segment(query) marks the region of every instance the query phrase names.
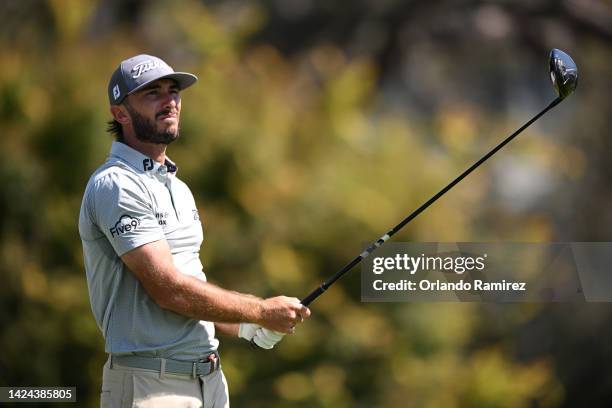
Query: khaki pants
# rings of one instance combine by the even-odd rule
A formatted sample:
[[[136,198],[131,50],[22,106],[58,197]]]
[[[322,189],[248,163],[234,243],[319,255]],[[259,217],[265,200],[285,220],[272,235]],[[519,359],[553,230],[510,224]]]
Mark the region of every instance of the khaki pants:
[[[157,371],[120,366],[114,363],[112,370],[108,360],[103,368],[103,380],[100,407],[105,408],[154,408],[159,407],[170,408],[174,407],[195,408],[229,408],[229,400],[227,383],[221,368],[209,375],[193,378],[189,376],[170,374],[165,373],[162,377]]]

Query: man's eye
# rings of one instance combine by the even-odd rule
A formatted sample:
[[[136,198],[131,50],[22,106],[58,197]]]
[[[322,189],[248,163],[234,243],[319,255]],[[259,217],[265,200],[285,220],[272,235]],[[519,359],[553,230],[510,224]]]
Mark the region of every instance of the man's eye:
[[[153,91],[149,91],[147,94],[147,95],[151,95],[153,96],[157,95],[158,92],[154,90]]]

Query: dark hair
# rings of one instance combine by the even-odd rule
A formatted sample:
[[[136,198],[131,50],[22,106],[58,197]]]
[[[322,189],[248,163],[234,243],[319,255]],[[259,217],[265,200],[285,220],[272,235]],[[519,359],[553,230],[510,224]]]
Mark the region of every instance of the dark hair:
[[[117,141],[123,141],[123,132],[122,125],[114,119],[107,122],[107,127],[106,131],[111,134],[114,135]]]

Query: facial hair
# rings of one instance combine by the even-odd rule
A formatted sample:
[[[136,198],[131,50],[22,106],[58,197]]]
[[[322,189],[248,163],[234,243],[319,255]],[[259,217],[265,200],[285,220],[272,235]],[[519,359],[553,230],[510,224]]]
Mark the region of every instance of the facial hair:
[[[132,123],[136,138],[143,142],[168,145],[179,137],[179,129],[177,125],[176,131],[169,128],[162,131],[158,131],[155,121],[152,121],[140,114],[127,103],[126,107],[129,112],[132,119]],[[156,118],[168,113],[170,111],[163,111],[156,114]]]

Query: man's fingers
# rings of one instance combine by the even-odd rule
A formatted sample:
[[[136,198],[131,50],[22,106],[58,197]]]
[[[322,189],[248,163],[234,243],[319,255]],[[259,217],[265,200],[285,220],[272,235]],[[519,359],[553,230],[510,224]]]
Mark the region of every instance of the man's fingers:
[[[305,306],[301,306],[299,310],[297,312],[297,316],[296,323],[301,323],[307,318],[311,315],[310,309]]]
[[[288,334],[293,333],[292,326],[303,323],[306,318],[310,317],[310,310],[305,306],[301,304],[299,299],[294,297],[278,296],[279,297],[269,298],[264,301],[267,308],[263,319],[258,323],[262,326]]]

